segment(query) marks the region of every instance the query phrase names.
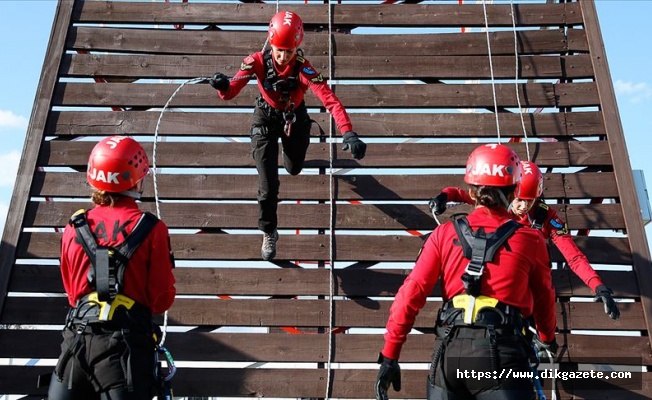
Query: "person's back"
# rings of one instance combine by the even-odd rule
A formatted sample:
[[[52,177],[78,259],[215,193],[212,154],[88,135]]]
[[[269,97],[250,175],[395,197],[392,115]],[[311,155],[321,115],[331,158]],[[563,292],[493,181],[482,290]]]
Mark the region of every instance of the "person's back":
[[[476,206],[474,211],[466,217],[446,223],[434,230],[423,245],[413,269],[399,290],[390,309],[384,346],[378,360],[381,365],[376,383],[376,400],[387,400],[387,388],[392,384],[395,390],[400,390],[400,371],[398,360],[403,345],[418,313],[441,276],[443,305],[435,323],[439,346],[434,353],[427,386],[427,398],[514,400],[534,399],[532,380],[501,376],[504,371],[529,372],[529,357],[533,353],[531,339],[524,334],[528,331],[528,317],[534,316],[541,339],[550,350],[556,351],[555,331],[556,323],[555,294],[548,265],[549,261],[545,242],[539,231],[521,226],[510,218],[507,209],[520,178],[517,155],[508,147],[501,145],[484,145],[476,149],[468,159],[465,181],[469,186],[469,194]],[[484,374],[485,379],[478,379],[477,372]]]
[[[517,306],[525,318],[533,314],[535,299],[545,302],[550,299],[550,273],[546,263],[548,256],[545,242],[539,231],[532,228],[520,227],[495,254],[493,261],[486,262],[481,287],[481,294],[495,298],[508,305]],[[464,286],[462,278],[469,261],[465,256],[461,245],[450,246],[450,243],[459,242],[453,221],[444,224],[435,230],[427,239],[433,243],[432,248],[437,249],[442,266],[442,297],[445,302],[464,292]],[[498,227],[512,220],[506,211],[479,207],[466,217],[473,232],[481,228],[488,234],[495,232]],[[550,325],[554,330],[554,322],[550,321],[551,313],[547,313],[546,331],[550,333]],[[425,256],[424,263],[429,255],[422,253],[420,259]]]
[[[552,241],[566,260],[570,268],[595,294],[594,301],[604,302],[604,311],[611,319],[618,319],[620,315],[618,307],[612,296],[612,290],[605,286],[598,274],[591,266],[587,258],[574,241],[567,224],[560,218],[555,209],[547,205],[542,197],[543,193],[544,179],[542,171],[534,162],[526,161],[521,161],[519,165],[522,177],[517,187],[514,199],[509,206],[509,216],[522,225],[539,230],[545,239]],[[455,187],[448,187],[441,190],[440,194],[430,200],[429,206],[433,215],[440,215],[447,209],[447,202],[461,202],[469,204],[474,204],[467,190]]]
[[[153,314],[159,314],[169,309],[175,298],[174,278],[170,271],[170,251],[168,246],[169,236],[168,230],[163,221],[158,220],[152,229],[130,258],[125,269],[123,294],[147,308]],[[97,205],[85,213],[90,230],[95,236],[98,245],[108,247],[117,247],[131,234],[143,215],[134,198],[122,196],[116,198],[113,206]],[[70,304],[73,308],[81,298],[94,290],[89,283],[86,275],[79,272],[88,271],[91,266],[91,261],[84,251],[73,226],[67,225],[62,237],[61,260],[61,273]]]
[[[156,332],[152,315],[164,312],[172,305],[176,292],[172,270],[174,266],[167,226],[150,213],[143,213],[136,202],[142,191],[142,181],[149,172],[149,162],[142,146],[131,138],[114,136],[100,141],[91,152],[86,178],[93,189],[91,198],[95,206],[88,211],[80,210],[75,213],[66,227],[62,239],[60,267],[63,284],[71,307],[63,331],[62,351],[51,379],[48,395],[48,400],[151,400],[156,388],[155,373]]]

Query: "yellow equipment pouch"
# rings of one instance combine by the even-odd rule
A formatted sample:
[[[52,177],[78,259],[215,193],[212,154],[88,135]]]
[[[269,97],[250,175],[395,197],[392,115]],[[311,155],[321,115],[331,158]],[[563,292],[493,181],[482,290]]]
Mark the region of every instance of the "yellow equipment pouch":
[[[100,308],[98,319],[100,321],[111,321],[113,318],[115,312],[118,307],[125,307],[125,309],[130,310],[133,306],[136,301],[122,294],[117,294],[112,302],[105,302],[99,301],[97,292],[94,292],[88,295],[88,300],[98,304]]]
[[[464,323],[469,324],[469,325],[475,322],[479,311],[486,307],[490,307],[495,308],[499,302],[497,299],[482,295],[476,297],[465,294],[461,294],[453,297],[452,301],[454,308],[459,308],[464,310]]]

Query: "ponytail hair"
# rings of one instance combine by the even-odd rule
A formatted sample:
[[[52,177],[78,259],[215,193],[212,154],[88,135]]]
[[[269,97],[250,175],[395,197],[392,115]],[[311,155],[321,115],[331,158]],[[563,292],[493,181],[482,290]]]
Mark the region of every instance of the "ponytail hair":
[[[506,209],[511,202],[517,185],[501,186],[490,186],[470,185],[470,187],[475,199],[476,205],[481,205],[489,208],[498,209],[502,208]]]
[[[113,206],[116,200],[116,197],[121,195],[116,193],[106,192],[106,191],[94,189],[91,195],[91,199],[93,203],[97,205],[108,206]]]

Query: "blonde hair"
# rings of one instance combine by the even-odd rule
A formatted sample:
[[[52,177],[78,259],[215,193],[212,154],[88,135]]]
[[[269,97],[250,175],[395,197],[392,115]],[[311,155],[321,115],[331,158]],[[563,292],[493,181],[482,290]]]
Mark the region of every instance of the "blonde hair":
[[[104,191],[100,190],[94,189],[91,195],[91,199],[93,203],[97,205],[108,206],[113,206],[116,200],[116,196],[120,196],[118,194]]]

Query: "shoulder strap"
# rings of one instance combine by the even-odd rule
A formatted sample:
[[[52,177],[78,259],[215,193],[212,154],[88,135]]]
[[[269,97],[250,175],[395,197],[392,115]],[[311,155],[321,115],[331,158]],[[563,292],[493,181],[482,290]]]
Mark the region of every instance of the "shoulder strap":
[[[480,295],[480,282],[485,263],[492,261],[498,249],[502,247],[505,243],[521,225],[515,221],[510,220],[500,226],[493,232],[487,235],[482,227],[475,232],[472,231],[466,217],[462,217],[452,221],[463,250],[464,257],[470,260],[462,277],[467,294],[476,297]]]
[[[531,224],[533,228],[541,230],[543,227],[547,217],[548,213],[549,206],[543,202],[544,201],[539,200],[533,215],[533,220]]]
[[[273,64],[273,62],[270,49],[268,49],[264,51],[263,56],[263,60],[266,70],[266,75],[267,79],[277,78],[276,77],[276,73]]]
[[[109,249],[105,247],[98,246],[96,237],[90,229],[86,216],[86,210],[80,209],[70,217],[69,224],[74,227],[76,232],[78,241],[91,262],[91,267],[87,275],[87,279],[91,286],[97,287],[97,281],[105,283],[100,286],[110,286],[109,279],[110,272]],[[108,292],[107,293],[97,294],[103,302]]]
[[[69,222],[75,229],[80,243],[91,262],[91,268],[88,273],[87,278],[91,286],[95,287],[100,301],[111,301],[123,286],[124,271],[128,260],[159,220],[152,213],[144,212],[134,230],[128,235],[124,242],[116,248],[101,246],[97,245],[97,239],[90,229],[86,216],[86,211],[81,209],[72,216]]]
[[[136,250],[144,241],[159,220],[156,216],[148,212],[144,212],[135,227],[125,240],[125,241],[115,248],[116,254],[114,254],[116,267],[118,290],[119,293],[124,285],[124,274],[128,261]]]

